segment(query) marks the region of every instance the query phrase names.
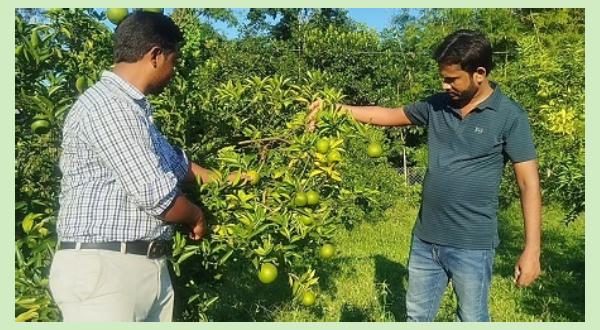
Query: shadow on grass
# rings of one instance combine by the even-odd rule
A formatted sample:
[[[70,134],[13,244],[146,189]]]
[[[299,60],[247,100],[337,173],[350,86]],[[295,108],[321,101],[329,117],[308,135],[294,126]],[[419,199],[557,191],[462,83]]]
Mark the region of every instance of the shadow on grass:
[[[346,303],[342,306],[340,322],[364,322],[387,321],[404,321],[406,318],[405,298],[406,294],[405,285],[408,274],[405,266],[397,262],[391,260],[381,255],[374,255],[375,267],[375,286],[377,291],[378,301],[380,308],[377,309],[353,306]]]
[[[205,285],[199,284],[200,291],[210,290],[220,298],[209,307],[206,313],[210,321],[223,322],[272,322],[277,315],[273,312],[289,305],[293,298],[288,275],[281,270],[274,282],[266,284],[259,281],[256,270],[250,263],[237,263],[230,266],[222,281],[212,283],[210,289]],[[339,273],[339,268],[344,259],[334,259],[326,261],[321,261],[316,267],[315,277],[318,277],[318,291],[326,292],[335,296],[336,288],[333,282],[334,275]],[[315,318],[323,317],[323,311],[314,307],[311,312]],[[183,310],[182,306],[185,302],[185,298],[180,296],[178,300],[179,310]],[[184,287],[178,287],[177,291],[184,291]]]
[[[363,308],[349,305],[345,302],[341,310],[340,322],[371,322],[376,321],[372,319],[370,311],[366,310]]]
[[[552,321],[585,321],[585,239],[584,235],[577,236],[569,233],[565,227],[551,227],[543,229],[542,240],[542,254],[541,258],[542,274],[538,280],[528,288],[524,289],[530,291],[518,297],[522,311],[533,316],[548,315]],[[514,266],[522,252],[523,244],[523,227],[520,221],[511,221],[509,214],[518,214],[518,212],[505,212],[500,214],[499,225],[499,231],[501,242],[497,250],[495,266],[495,275],[513,280],[514,272]]]
[[[272,311],[291,299],[291,290],[288,283],[288,275],[281,272],[274,282],[267,284],[262,283],[258,278],[257,273],[251,265],[245,265],[239,264],[230,269],[225,276],[225,280],[217,287],[219,298],[211,307],[208,312],[211,321],[223,322],[266,321],[272,321],[273,316]]]
[[[375,255],[375,280],[378,288],[380,289],[378,293],[379,302],[384,310],[390,312],[393,316],[395,321],[406,321],[406,307],[405,302],[406,292],[405,283],[407,283],[408,271],[406,266],[391,260],[381,255]]]

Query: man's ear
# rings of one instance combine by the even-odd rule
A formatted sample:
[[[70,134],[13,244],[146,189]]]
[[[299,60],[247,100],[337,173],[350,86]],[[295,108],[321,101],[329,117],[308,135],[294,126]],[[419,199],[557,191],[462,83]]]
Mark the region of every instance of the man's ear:
[[[158,58],[161,53],[162,55],[162,50],[158,47],[154,46],[156,47],[152,47],[147,54],[149,55],[150,60],[153,67],[156,68],[158,64]]]
[[[474,78],[477,83],[482,83],[487,74],[487,70],[483,67],[478,67],[475,73],[474,74]]]

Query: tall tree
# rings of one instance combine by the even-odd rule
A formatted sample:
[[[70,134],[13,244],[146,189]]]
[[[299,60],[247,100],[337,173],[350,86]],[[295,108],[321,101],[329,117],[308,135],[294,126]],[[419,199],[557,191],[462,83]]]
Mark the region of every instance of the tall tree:
[[[246,35],[266,34],[278,40],[290,40],[293,36],[293,32],[298,30],[301,26],[306,24],[323,29],[330,25],[334,25],[339,27],[346,26],[351,26],[353,22],[345,9],[333,8],[253,8],[248,11],[247,17],[248,23],[244,31]]]

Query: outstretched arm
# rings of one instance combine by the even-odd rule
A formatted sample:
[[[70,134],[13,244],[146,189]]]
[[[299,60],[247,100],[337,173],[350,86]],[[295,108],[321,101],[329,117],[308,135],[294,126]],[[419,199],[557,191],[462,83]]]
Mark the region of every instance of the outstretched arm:
[[[402,108],[395,108],[395,109],[376,106],[354,106],[339,104],[335,108],[342,111],[347,111],[358,121],[364,123],[382,126],[403,126],[412,124]],[[309,108],[310,112],[309,121],[314,119],[322,106],[323,102],[321,99],[314,101]]]

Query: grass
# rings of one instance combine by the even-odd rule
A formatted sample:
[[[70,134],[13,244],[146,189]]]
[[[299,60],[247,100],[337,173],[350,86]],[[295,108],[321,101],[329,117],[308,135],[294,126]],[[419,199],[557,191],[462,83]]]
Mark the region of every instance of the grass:
[[[349,231],[343,230],[336,234],[337,247],[339,252],[333,260],[316,271],[319,281],[316,304],[309,308],[303,307],[292,301],[286,276],[280,276],[273,284],[263,285],[257,281],[254,274],[248,274],[241,270],[234,279],[225,283],[221,292],[221,297],[208,312],[209,319],[216,321],[373,321],[377,322],[404,321],[406,317],[405,296],[407,281],[407,261],[412,227],[418,210],[399,204],[389,210],[382,219],[373,219],[357,225]],[[585,216],[567,227],[562,221],[563,213],[551,207],[544,209],[542,275],[531,287],[524,289],[516,288],[512,281],[514,265],[522,249],[523,231],[521,212],[518,204],[500,212],[500,236],[502,241],[496,254],[490,304],[492,321],[585,321]],[[454,321],[456,304],[452,291],[449,287],[439,309],[437,321]]]

